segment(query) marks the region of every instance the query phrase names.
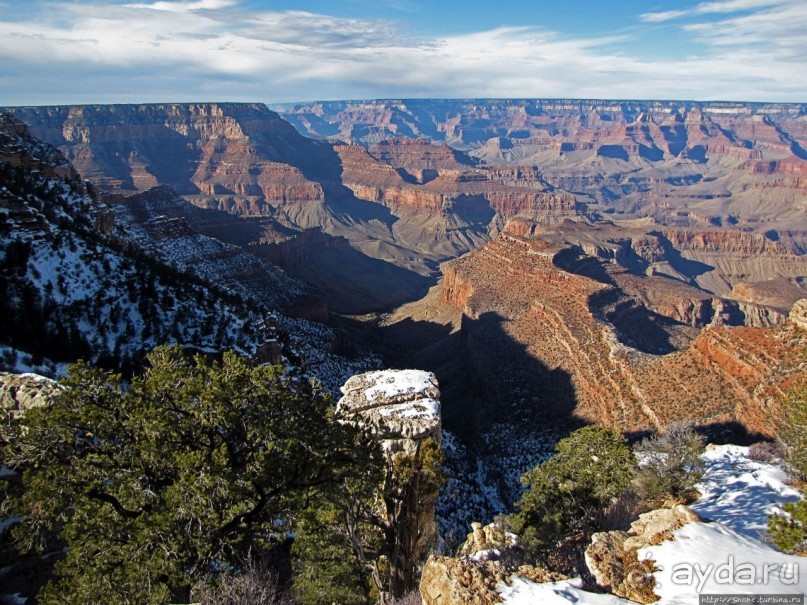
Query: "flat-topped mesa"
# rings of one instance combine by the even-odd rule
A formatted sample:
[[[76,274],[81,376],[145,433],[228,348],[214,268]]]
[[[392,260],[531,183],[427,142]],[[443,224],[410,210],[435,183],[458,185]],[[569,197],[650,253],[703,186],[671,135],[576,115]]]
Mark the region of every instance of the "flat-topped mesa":
[[[367,427],[382,440],[382,445],[388,454],[394,454],[399,452],[414,453],[418,443],[431,437],[439,443],[441,439],[440,393],[436,377],[432,373],[418,370],[380,370],[351,377],[341,389],[343,396],[337,404],[337,416],[349,422],[354,422]]]

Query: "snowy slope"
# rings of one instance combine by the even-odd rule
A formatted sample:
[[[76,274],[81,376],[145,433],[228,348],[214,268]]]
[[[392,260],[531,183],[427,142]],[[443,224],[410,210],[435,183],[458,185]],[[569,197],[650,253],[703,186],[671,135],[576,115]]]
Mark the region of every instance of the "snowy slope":
[[[193,279],[123,243],[104,235],[97,219],[107,209],[76,176],[69,164],[58,153],[30,138],[19,126],[4,118],[0,123],[0,268],[1,342],[7,347],[0,364],[11,371],[40,366],[44,358],[63,362],[82,357],[115,365],[132,363],[159,343],[176,342],[205,351],[232,349],[250,353],[264,337],[262,316],[249,310],[238,298],[215,290],[199,279]],[[29,353],[30,360],[14,354],[12,349]]]
[[[797,501],[801,497],[799,491],[786,484],[787,475],[781,468],[775,465],[749,459],[747,447],[725,445],[709,448],[702,456],[706,466],[706,471],[701,481],[696,487],[702,496],[689,507],[704,518],[721,523],[741,534],[757,539],[764,539],[769,514],[781,511],[781,503]]]
[[[699,595],[711,594],[742,595],[764,594],[771,595],[807,595],[807,558],[785,555],[764,542],[768,514],[779,510],[783,502],[799,499],[799,493],[785,483],[786,475],[778,466],[750,460],[747,447],[728,445],[711,447],[704,453],[705,474],[698,487],[703,496],[690,506],[697,514],[714,522],[689,524],[674,532],[673,539],[639,551],[639,559],[653,559],[657,564],[655,593],[660,596],[659,605],[699,605]],[[542,584],[537,584],[516,576],[509,585],[500,584],[499,591],[506,605],[548,604],[612,605],[633,603],[610,595],[602,595],[580,590],[579,580]]]
[[[500,589],[499,593],[503,599],[503,603],[507,605],[568,605],[572,604],[585,605],[634,605],[634,602],[607,594],[596,594],[580,589],[580,580],[572,580],[540,584],[535,583],[520,577],[511,578],[511,584]]]
[[[661,605],[686,605],[698,603],[699,595],[708,594],[746,595],[751,594],[807,594],[807,559],[784,554],[759,541],[742,534],[720,523],[692,523],[674,532],[674,539],[651,548],[640,550],[639,557],[655,559],[660,570],[654,573],[656,580],[655,593],[661,596]]]
[[[307,287],[275,267],[237,247],[203,235],[190,227],[185,215],[200,221],[199,210],[176,196],[169,188],[160,188],[129,198],[110,196],[112,213],[57,150],[32,138],[22,123],[0,114],[0,346],[0,369],[14,372],[35,370],[55,377],[64,373],[67,363],[83,357],[109,367],[134,369],[144,354],[158,344],[174,341],[198,350],[211,352],[232,349],[251,356],[263,342],[274,341],[282,346],[281,362],[294,371],[318,382],[335,396],[349,376],[379,367],[378,358],[366,355],[348,359],[331,351],[337,334],[328,326],[281,315],[275,308],[310,293]]]
[[[807,558],[785,555],[764,542],[768,514],[780,511],[782,502],[799,500],[798,491],[785,484],[786,475],[779,466],[750,460],[747,447],[725,445],[711,448],[703,455],[706,471],[698,489],[704,495],[690,507],[704,518],[715,522],[688,524],[674,533],[674,540],[640,551],[639,558],[653,558],[660,569],[655,575],[657,582],[656,593],[662,597],[661,603],[668,605],[681,605],[698,602],[698,594],[807,594]]]

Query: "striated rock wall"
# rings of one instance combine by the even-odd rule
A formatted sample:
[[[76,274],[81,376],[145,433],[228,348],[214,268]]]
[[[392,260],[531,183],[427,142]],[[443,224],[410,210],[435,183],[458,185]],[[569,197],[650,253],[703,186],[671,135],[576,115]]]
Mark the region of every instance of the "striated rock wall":
[[[305,178],[301,171],[316,162],[320,154],[317,145],[300,136],[278,115],[259,104],[168,104],[13,108],[13,114],[31,126],[32,134],[60,148],[83,177],[97,183],[103,190],[125,192],[144,191],[157,185],[169,185],[182,195],[207,195],[217,207],[219,196],[261,196],[264,202],[257,207],[258,213],[266,213],[265,204],[323,199],[322,186]],[[234,205],[235,213],[250,214],[257,210],[241,203]]]
[[[644,304],[638,297],[641,290],[608,268],[601,276],[602,263],[589,267],[590,277],[557,267],[562,250],[546,241],[525,239],[504,234],[469,255],[445,265],[442,299],[468,316],[463,326],[475,378],[488,386],[485,406],[514,408],[553,421],[585,420],[630,431],[663,426],[680,419],[691,418],[704,424],[727,425],[737,423],[750,433],[773,434],[775,405],[784,385],[803,369],[798,353],[806,340],[791,322],[774,328],[713,327],[699,333],[676,322],[668,322],[648,309],[663,310],[664,296],[671,305],[679,294],[675,288]],[[711,316],[711,324],[723,312],[689,307],[686,299],[669,309],[668,316],[680,312],[688,321],[695,315]],[[517,404],[494,393],[512,393],[516,387],[507,383],[507,375],[530,393]],[[493,322],[500,341],[511,344],[493,346],[483,338],[485,321]],[[654,287],[661,287],[665,281],[656,279]]]
[[[578,216],[581,209],[572,195],[554,191],[525,171],[525,182],[521,183],[516,177],[521,173],[517,171],[501,170],[491,173],[483,169],[473,170],[470,165],[462,165],[454,158],[446,158],[447,152],[443,152],[439,161],[432,158],[421,149],[425,147],[438,147],[423,142],[399,141],[374,148],[369,151],[357,145],[343,145],[334,147],[341,160],[343,182],[358,198],[380,203],[394,208],[403,206],[435,213],[444,212],[453,206],[453,201],[466,197],[477,197],[486,201],[492,210],[505,217],[513,216],[524,213],[529,215],[548,214],[556,219]],[[393,156],[390,163],[383,162],[391,156],[387,148],[402,148],[415,147],[419,153],[406,158],[410,162],[403,173],[395,169],[396,164],[404,164],[400,156]],[[425,171],[429,171],[429,178],[405,179],[417,170],[413,167],[419,155]],[[375,151],[380,147],[384,153]],[[508,172],[512,178],[505,177]]]
[[[476,169],[489,171],[491,180],[511,186],[541,188],[540,184],[571,191],[594,212],[614,212],[627,218],[651,217],[659,223],[673,227],[710,227],[733,224],[758,233],[804,231],[805,173],[807,169],[807,134],[804,127],[805,104],[704,103],[674,101],[518,100],[408,100],[341,102],[286,107],[284,116],[305,133],[317,132],[317,127],[331,127],[341,140],[374,145],[379,139],[393,141],[408,137],[419,137],[467,151],[477,163]],[[788,250],[805,250],[805,235],[781,237]],[[317,120],[306,118],[316,112]]]

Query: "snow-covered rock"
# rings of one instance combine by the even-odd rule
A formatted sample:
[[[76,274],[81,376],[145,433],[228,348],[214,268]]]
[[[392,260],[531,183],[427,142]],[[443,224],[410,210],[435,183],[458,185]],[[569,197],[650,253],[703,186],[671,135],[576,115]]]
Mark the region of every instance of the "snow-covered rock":
[[[778,466],[748,459],[748,448],[730,445],[709,447],[702,457],[706,472],[697,488],[703,496],[689,506],[703,521],[692,518],[668,532],[648,531],[655,536],[637,549],[638,563],[653,561],[654,593],[660,597],[659,605],[698,605],[701,595],[807,595],[807,558],[783,554],[765,542],[767,515],[780,511],[782,502],[799,499],[799,493],[785,483],[786,475]],[[634,602],[611,595],[594,594],[582,589],[579,580],[539,584],[515,576],[499,586],[498,591],[506,605],[569,603],[605,605],[629,604]],[[637,569],[643,574],[646,568]]]
[[[440,393],[436,378],[433,373],[417,370],[380,370],[351,377],[342,388],[343,397],[338,401],[337,414],[346,419],[356,419],[373,430],[383,441],[385,447],[397,452],[401,447],[405,452],[414,447],[416,442],[431,437],[441,441]]]

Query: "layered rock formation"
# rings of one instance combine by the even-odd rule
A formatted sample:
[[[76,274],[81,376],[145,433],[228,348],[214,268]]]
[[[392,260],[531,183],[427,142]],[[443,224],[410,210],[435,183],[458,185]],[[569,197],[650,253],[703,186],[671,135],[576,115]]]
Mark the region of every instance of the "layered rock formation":
[[[322,200],[322,188],[305,178],[296,166],[307,167],[317,161],[316,144],[298,136],[287,123],[261,105],[239,104],[147,105],[84,106],[13,109],[14,115],[29,125],[32,134],[61,149],[83,177],[96,183],[104,190],[128,192],[143,191],[159,184],[170,186],[183,195],[205,196],[217,205],[232,204],[245,214],[252,198],[276,202]]]
[[[432,100],[336,102],[282,107],[283,115],[302,132],[370,145],[414,136],[448,144],[491,166],[502,165],[536,167],[545,183],[572,192],[594,212],[615,212],[629,218],[650,217],[663,224],[678,227],[737,225],[763,232],[776,232],[790,251],[804,252],[805,236],[804,206],[807,135],[803,126],[804,104],[705,103],[666,101],[481,100]]]
[[[423,560],[436,543],[437,529],[435,514],[437,486],[429,487],[421,482],[422,449],[428,447],[427,442],[441,443],[440,393],[435,375],[417,370],[383,370],[351,377],[342,388],[343,395],[337,406],[336,415],[341,421],[363,426],[381,441],[389,469],[382,493],[397,493],[397,498],[380,498],[379,511],[392,530],[387,539],[391,593],[398,597],[412,588],[418,562]],[[402,466],[410,470],[405,477],[399,476],[395,469]]]
[[[95,181],[103,190],[116,193],[145,192],[156,186],[169,186],[184,199],[203,209],[220,210],[247,219],[239,224],[210,212],[202,233],[281,258],[271,246],[282,244],[284,251],[295,247],[303,255],[310,241],[301,235],[312,228],[347,242],[356,253],[350,256],[378,259],[412,275],[408,281],[417,281],[418,276],[434,279],[436,264],[478,247],[501,228],[503,217],[519,214],[549,220],[580,215],[581,209],[572,195],[554,191],[536,178],[527,178],[523,186],[513,177],[477,169],[473,160],[445,146],[433,145],[424,140],[380,144],[371,150],[310,140],[299,135],[289,124],[260,104],[188,104],[14,108],[12,113],[29,124],[33,133],[61,149],[72,160],[83,177]],[[362,281],[357,270],[344,286],[325,260],[309,254],[304,277],[319,286],[330,279],[329,296],[337,309],[354,312],[371,310],[404,302],[388,298],[398,280],[395,276]],[[402,295],[412,299],[426,290],[421,286]]]
[[[803,276],[798,255],[807,250],[804,211],[805,134],[800,122],[803,105],[529,100],[520,101],[429,101],[342,103],[293,108],[284,115],[305,132],[366,144],[368,148],[306,139],[266,106],[250,104],[211,104],[14,108],[14,113],[31,125],[33,132],[64,150],[84,176],[113,191],[144,191],[157,184],[169,185],[195,205],[251,218],[238,227],[226,221],[209,221],[206,233],[242,245],[295,247],[306,255],[305,230],[314,229],[347,241],[356,254],[389,263],[397,268],[433,282],[436,264],[466,253],[500,232],[507,218],[524,217],[549,225],[568,219],[587,221],[610,214],[621,227],[640,220],[660,223],[659,236],[689,259],[712,267],[694,277],[692,285],[725,296],[736,284],[763,282],[778,275],[790,280]],[[411,300],[413,289],[394,302],[388,295],[396,281],[392,276],[372,281],[332,279],[333,267],[311,254],[303,276],[321,287],[330,278],[329,298],[340,311],[360,312]],[[724,227],[747,231],[741,254],[730,240],[737,235]],[[678,230],[697,228],[704,236],[685,242]],[[780,307],[778,317],[759,315],[759,322],[782,320]],[[742,303],[754,303],[751,287]],[[668,275],[662,260],[653,269]],[[472,151],[468,156],[444,143]]]
[[[383,449],[391,456],[398,454],[414,455],[421,441],[432,438],[439,443],[441,439],[440,393],[435,374],[418,370],[379,370],[351,377],[341,389],[343,394],[337,405],[337,416],[345,420],[357,422],[366,427],[381,440]]]
[[[452,347],[460,346],[467,372],[481,396],[475,400],[465,394],[445,403],[449,429],[477,434],[495,418],[531,419],[542,423],[593,422],[631,431],[663,427],[676,420],[688,418],[718,427],[737,423],[750,433],[772,434],[775,406],[784,386],[801,369],[799,352],[806,340],[793,321],[774,327],[729,327],[733,324],[757,324],[759,315],[745,315],[737,303],[708,295],[679,281],[630,272],[634,239],[609,239],[610,229],[574,226],[572,230],[537,228],[524,238],[508,231],[473,253],[443,266],[443,285],[426,306],[426,312],[434,314],[445,304],[463,317],[454,324],[461,337]],[[463,373],[447,369],[441,381],[452,389],[451,377]]]

